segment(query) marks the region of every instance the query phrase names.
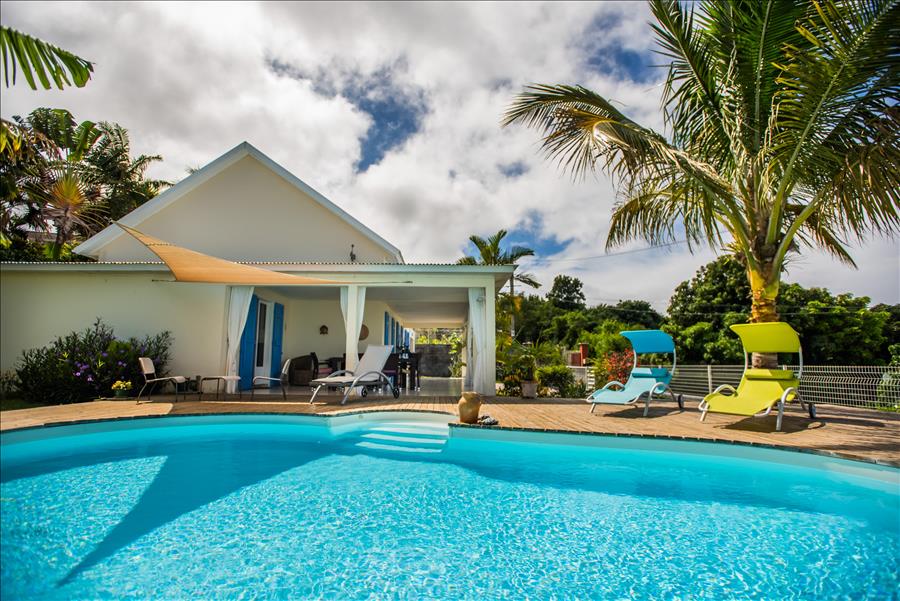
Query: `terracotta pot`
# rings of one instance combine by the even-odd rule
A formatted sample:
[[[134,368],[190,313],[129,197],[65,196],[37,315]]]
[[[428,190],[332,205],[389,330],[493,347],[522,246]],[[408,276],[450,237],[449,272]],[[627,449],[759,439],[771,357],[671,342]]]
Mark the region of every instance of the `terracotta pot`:
[[[537,381],[521,381],[521,392],[522,398],[535,398],[537,394]]]
[[[458,407],[459,419],[461,423],[472,424],[477,423],[481,406],[483,401],[482,395],[475,392],[463,392],[458,403]]]

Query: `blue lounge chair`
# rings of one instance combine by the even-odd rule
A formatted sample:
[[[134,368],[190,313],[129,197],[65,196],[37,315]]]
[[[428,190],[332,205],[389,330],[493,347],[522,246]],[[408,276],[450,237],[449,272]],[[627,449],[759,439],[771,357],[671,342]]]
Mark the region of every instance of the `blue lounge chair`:
[[[674,342],[670,335],[660,330],[636,330],[619,332],[629,340],[634,351],[634,366],[626,383],[611,381],[602,388],[595,391],[585,400],[591,404],[591,414],[597,404],[607,404],[628,405],[637,403],[641,398],[645,397],[644,418],[648,415],[650,401],[653,396],[661,397],[667,392],[682,410],[683,408],[683,398],[681,394],[676,398],[669,385],[674,373],[677,360]],[[638,355],[650,353],[672,354],[672,369],[660,367],[638,367]]]

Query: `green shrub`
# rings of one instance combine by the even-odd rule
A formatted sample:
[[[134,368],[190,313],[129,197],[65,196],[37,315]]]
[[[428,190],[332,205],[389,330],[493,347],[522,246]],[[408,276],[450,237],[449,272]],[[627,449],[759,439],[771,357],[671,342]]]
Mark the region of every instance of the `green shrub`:
[[[0,373],[0,399],[17,398],[21,392],[21,384],[15,371],[11,370],[7,370]]]
[[[586,398],[589,392],[585,383],[580,380],[575,380],[561,391],[561,397],[572,399],[582,399]]]
[[[113,330],[99,319],[90,328],[58,338],[45,347],[30,350],[23,353],[16,370],[20,383],[22,398],[28,402],[38,404],[52,404],[78,402],[110,395],[112,383],[118,380],[130,381],[133,386],[141,386],[143,381],[138,362],[138,357],[150,357],[154,362],[158,375],[164,375],[168,363],[172,337],[168,331],[141,339],[133,338],[126,340],[115,339]]]
[[[535,373],[537,380],[541,386],[556,388],[561,393],[567,387],[572,385],[575,381],[574,374],[566,365],[551,365],[538,368]]]

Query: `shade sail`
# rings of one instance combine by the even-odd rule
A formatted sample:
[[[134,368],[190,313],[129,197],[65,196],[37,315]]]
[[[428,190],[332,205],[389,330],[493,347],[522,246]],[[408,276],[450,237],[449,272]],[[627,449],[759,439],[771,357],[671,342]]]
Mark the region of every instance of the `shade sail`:
[[[161,259],[171,271],[178,282],[208,283],[238,285],[267,286],[286,286],[345,285],[357,282],[350,282],[322,279],[282,273],[247,265],[240,264],[187,249],[153,237],[117,222],[117,225],[140,242]]]

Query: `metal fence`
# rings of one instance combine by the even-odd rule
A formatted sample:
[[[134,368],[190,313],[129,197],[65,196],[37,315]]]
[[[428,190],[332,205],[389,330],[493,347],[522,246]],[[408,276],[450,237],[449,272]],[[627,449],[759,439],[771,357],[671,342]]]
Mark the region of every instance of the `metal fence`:
[[[814,403],[858,407],[900,410],[900,366],[834,366],[806,365],[803,370],[800,386],[800,391],[803,399]],[[739,383],[744,369],[743,365],[679,365],[671,384],[673,391],[691,397],[703,397],[722,384],[728,384],[736,387]],[[589,391],[597,388],[594,379],[593,367],[570,367],[577,380],[584,382]],[[781,369],[797,370],[797,366],[781,365]]]
[[[815,403],[859,407],[890,409],[900,409],[900,366],[813,366],[804,366],[800,387],[802,399]],[[671,384],[673,391],[690,396],[704,396],[722,384],[738,385],[743,371],[743,365],[679,365]],[[797,366],[779,366],[783,369],[797,370]]]

